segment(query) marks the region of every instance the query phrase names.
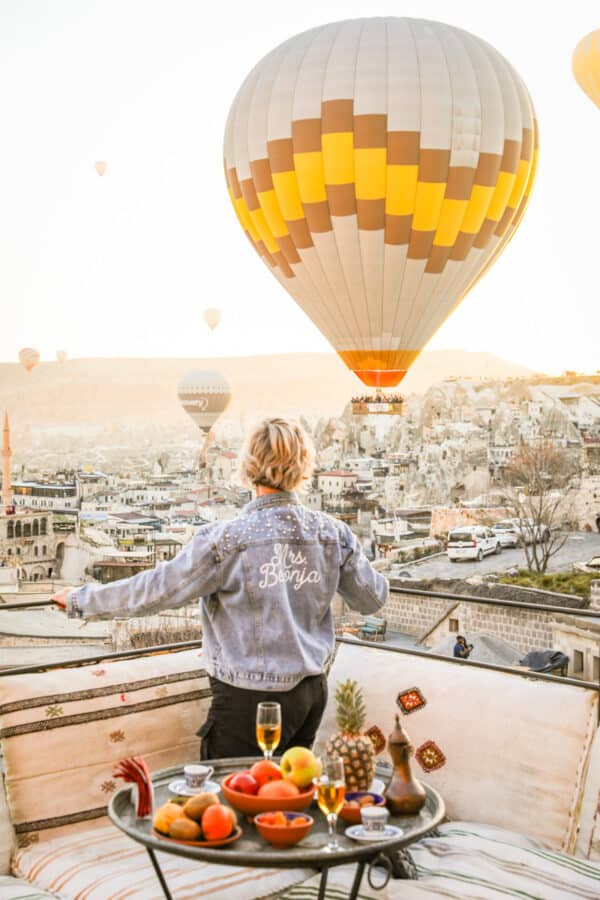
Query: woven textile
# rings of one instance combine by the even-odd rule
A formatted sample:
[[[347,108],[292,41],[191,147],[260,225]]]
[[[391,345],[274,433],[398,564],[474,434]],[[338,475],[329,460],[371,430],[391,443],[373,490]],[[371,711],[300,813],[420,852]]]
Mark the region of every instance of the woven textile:
[[[364,878],[359,897],[364,900],[420,900],[424,898],[452,898],[456,900],[499,900],[512,897],[530,900],[596,900],[600,895],[600,866],[546,849],[541,843],[507,830],[457,821],[439,828],[440,836],[424,839],[409,848],[416,863],[419,881],[392,880],[383,891],[372,891]],[[346,897],[354,875],[354,866],[348,866],[330,871],[327,892],[328,900],[341,900]],[[315,900],[318,895],[319,878],[315,877],[287,891],[280,900]],[[374,874],[375,883],[381,883],[382,873],[377,869]]]
[[[46,830],[68,824],[96,819],[105,815],[108,801],[119,785],[112,775],[115,762],[124,757],[143,754],[151,771],[199,759],[199,740],[194,733],[206,717],[210,692],[199,651],[193,650],[32,674],[0,678],[0,730],[6,766],[5,780],[9,810],[19,847],[42,839]]]
[[[163,900],[162,891],[145,849],[122,833],[105,818],[99,822],[70,826],[60,829],[42,843],[35,843],[16,853],[13,863],[14,873],[40,889],[48,891],[66,900]],[[193,900],[206,896],[214,900],[253,900],[273,894],[311,876],[314,870],[276,870],[217,865],[198,862],[159,852],[161,867],[173,896],[178,900]]]

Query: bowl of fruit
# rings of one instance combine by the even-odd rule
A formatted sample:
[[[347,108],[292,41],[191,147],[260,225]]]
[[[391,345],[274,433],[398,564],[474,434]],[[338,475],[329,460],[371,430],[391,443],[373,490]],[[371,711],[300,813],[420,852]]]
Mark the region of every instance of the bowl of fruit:
[[[183,803],[169,802],[156,809],[153,818],[153,830],[155,835],[165,841],[193,846],[212,847],[224,846],[238,840],[243,830],[238,826],[236,814],[231,808],[222,804],[214,794],[201,793],[188,799]]]
[[[354,791],[346,793],[344,805],[341,810],[339,815],[345,821],[350,824],[355,825],[361,824],[361,809],[367,806],[385,806],[385,799],[382,795],[365,791]]]
[[[313,818],[305,813],[285,811],[278,811],[274,812],[264,812],[255,816],[254,822],[261,836],[275,847],[289,847],[293,846],[303,839],[309,832],[314,822]]]
[[[230,774],[221,782],[221,790],[228,803],[238,811],[248,816],[253,816],[263,812],[271,812],[275,808],[282,811],[301,811],[307,808],[312,801],[314,793],[312,782],[319,773],[319,764],[313,753],[304,747],[291,748],[283,755],[280,765],[270,760],[261,760],[253,765],[250,769]]]

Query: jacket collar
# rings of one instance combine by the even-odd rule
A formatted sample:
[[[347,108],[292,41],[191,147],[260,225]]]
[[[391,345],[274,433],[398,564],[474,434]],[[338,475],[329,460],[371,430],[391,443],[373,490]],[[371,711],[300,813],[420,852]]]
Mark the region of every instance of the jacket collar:
[[[296,492],[281,491],[277,493],[267,494],[257,497],[244,506],[242,512],[245,514],[250,513],[263,508],[274,506],[299,505],[300,503]]]

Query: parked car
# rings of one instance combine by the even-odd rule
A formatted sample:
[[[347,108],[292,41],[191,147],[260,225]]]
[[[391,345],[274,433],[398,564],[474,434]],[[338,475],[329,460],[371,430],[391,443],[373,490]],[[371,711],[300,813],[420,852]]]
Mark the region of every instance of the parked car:
[[[491,530],[498,536],[503,547],[517,547],[520,542],[520,528],[516,523],[516,521],[511,519],[498,522],[491,526]]]
[[[485,555],[492,553],[500,553],[502,549],[501,539],[490,528],[476,525],[453,529],[448,535],[447,548],[448,559],[453,562],[463,559],[469,559],[481,561]]]
[[[575,562],[573,565],[573,571],[593,574],[597,574],[600,578],[600,556],[596,556],[586,562]]]
[[[543,524],[536,524],[532,519],[513,519],[520,535],[521,541],[526,544],[545,542],[550,539],[550,531],[549,527]]]

